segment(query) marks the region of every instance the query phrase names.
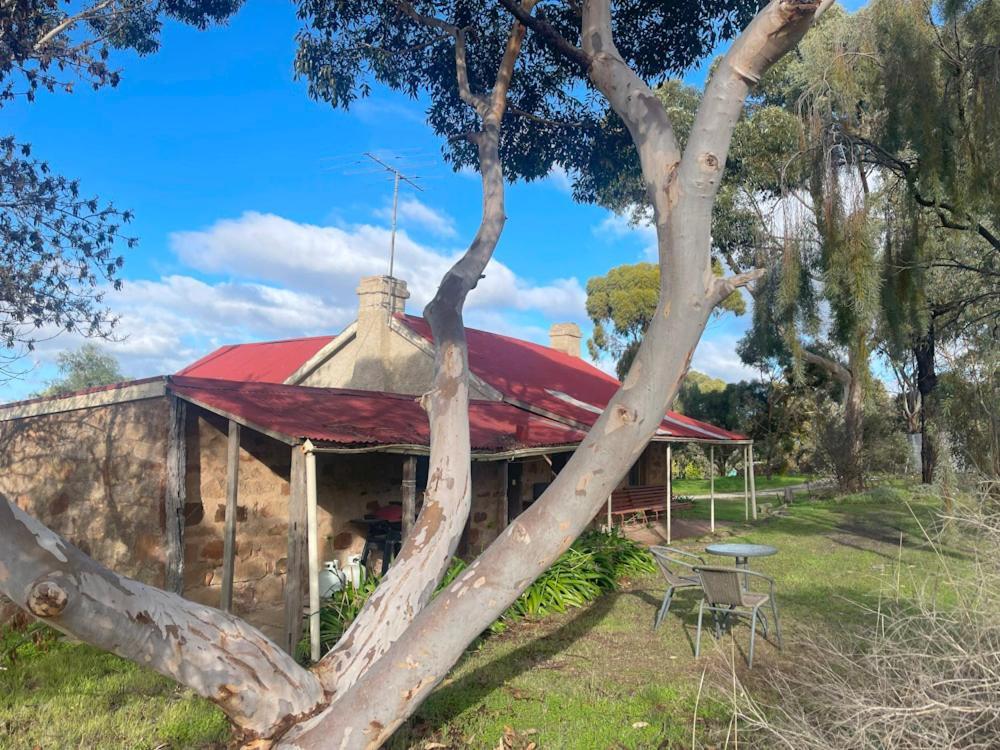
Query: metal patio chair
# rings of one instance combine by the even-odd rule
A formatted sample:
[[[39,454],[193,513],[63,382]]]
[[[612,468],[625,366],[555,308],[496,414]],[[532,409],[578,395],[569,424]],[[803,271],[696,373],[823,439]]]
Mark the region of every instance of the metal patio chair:
[[[667,582],[668,586],[654,623],[654,630],[658,628],[669,609],[674,594],[677,589],[683,588],[700,587],[702,582],[695,571],[695,565],[704,565],[705,561],[702,557],[679,549],[663,546],[651,546],[650,551]]]
[[[762,606],[769,603],[774,622],[774,630],[778,647],[782,646],[781,636],[775,597],[775,582],[773,578],[760,573],[739,568],[713,567],[695,567],[694,572],[699,575],[704,594],[699,609],[695,653],[696,659],[700,654],[700,641],[702,630],[703,613],[706,609],[712,612],[716,637],[720,637],[723,625],[731,626],[733,617],[750,616],[751,632],[748,657],[748,667],[752,668],[757,621],[761,622],[764,638],[768,633],[767,617],[759,611]],[[741,581],[745,575],[751,581],[759,579],[769,583],[769,593],[757,593],[744,588]]]

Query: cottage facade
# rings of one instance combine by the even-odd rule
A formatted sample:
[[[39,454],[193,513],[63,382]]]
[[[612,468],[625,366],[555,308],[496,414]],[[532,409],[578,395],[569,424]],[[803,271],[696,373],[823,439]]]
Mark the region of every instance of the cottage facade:
[[[207,604],[228,607],[291,648],[299,633],[310,580],[308,560],[345,562],[365,545],[364,516],[402,502],[405,526],[417,510],[426,480],[427,422],[415,398],[428,390],[433,376],[433,342],[427,321],[406,314],[407,285],[398,279],[374,276],[359,283],[357,320],[338,335],[223,347],[173,375],[130,382],[61,397],[26,401],[0,407],[0,491],[109,568]],[[573,324],[554,325],[549,347],[469,328],[473,509],[458,553],[469,558],[479,553],[549,484],[619,385],[616,380],[580,359],[580,330]],[[625,483],[665,486],[668,474],[665,445],[677,441],[748,443],[744,437],[670,412]],[[309,507],[315,507],[315,538],[309,544]]]

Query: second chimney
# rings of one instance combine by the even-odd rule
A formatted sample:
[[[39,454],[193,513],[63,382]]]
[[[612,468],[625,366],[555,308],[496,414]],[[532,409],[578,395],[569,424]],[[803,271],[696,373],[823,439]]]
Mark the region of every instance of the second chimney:
[[[575,323],[556,323],[551,326],[550,331],[550,347],[567,355],[578,358],[581,356],[581,342],[582,336],[580,327]]]

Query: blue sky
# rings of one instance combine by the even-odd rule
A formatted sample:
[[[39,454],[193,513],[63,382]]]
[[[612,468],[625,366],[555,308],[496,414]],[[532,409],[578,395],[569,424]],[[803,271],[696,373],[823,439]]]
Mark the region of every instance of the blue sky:
[[[80,179],[85,190],[136,212],[129,232],[141,238],[137,248],[127,253],[124,290],[107,298],[122,318],[123,341],[108,345],[128,375],[137,377],[174,371],[221,344],[337,332],[354,317],[356,279],[387,270],[391,182],[356,162],[364,151],[400,155],[400,165],[426,177],[424,193],[402,192],[397,268],[411,288],[410,311],[419,311],[448,262],[476,230],[480,206],[478,176],[452,173],[440,161],[440,144],[423,121],[420,104],[381,89],[346,113],[307,99],[304,83],[293,80],[294,35],[299,26],[291,2],[251,1],[227,26],[202,32],[176,24],[166,27],[160,52],[150,57],[120,56],[124,79],[116,89],[41,96],[37,103],[6,106],[6,127],[62,173]],[[588,328],[583,306],[585,281],[615,265],[646,259],[653,238],[647,230],[634,229],[602,208],[573,204],[564,177],[553,175],[541,182],[511,186],[507,198],[508,222],[486,280],[468,301],[468,324],[544,342],[549,324],[573,319]],[[752,376],[732,350],[747,322],[727,315],[710,324],[692,367],[729,380]],[[0,386],[1,400],[23,398],[54,376],[53,360],[58,350],[79,346],[79,339],[62,336],[40,346],[27,377]]]

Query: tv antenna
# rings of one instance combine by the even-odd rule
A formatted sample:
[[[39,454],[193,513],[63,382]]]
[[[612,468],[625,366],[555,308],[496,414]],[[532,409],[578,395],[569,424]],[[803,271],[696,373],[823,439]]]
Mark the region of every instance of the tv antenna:
[[[363,155],[380,166],[393,176],[393,200],[391,224],[389,271],[388,276],[393,279],[394,267],[395,241],[397,226],[397,213],[400,182],[405,182],[418,191],[423,192],[423,188],[414,181],[417,177],[409,177],[394,167],[369,152],[364,152]]]

